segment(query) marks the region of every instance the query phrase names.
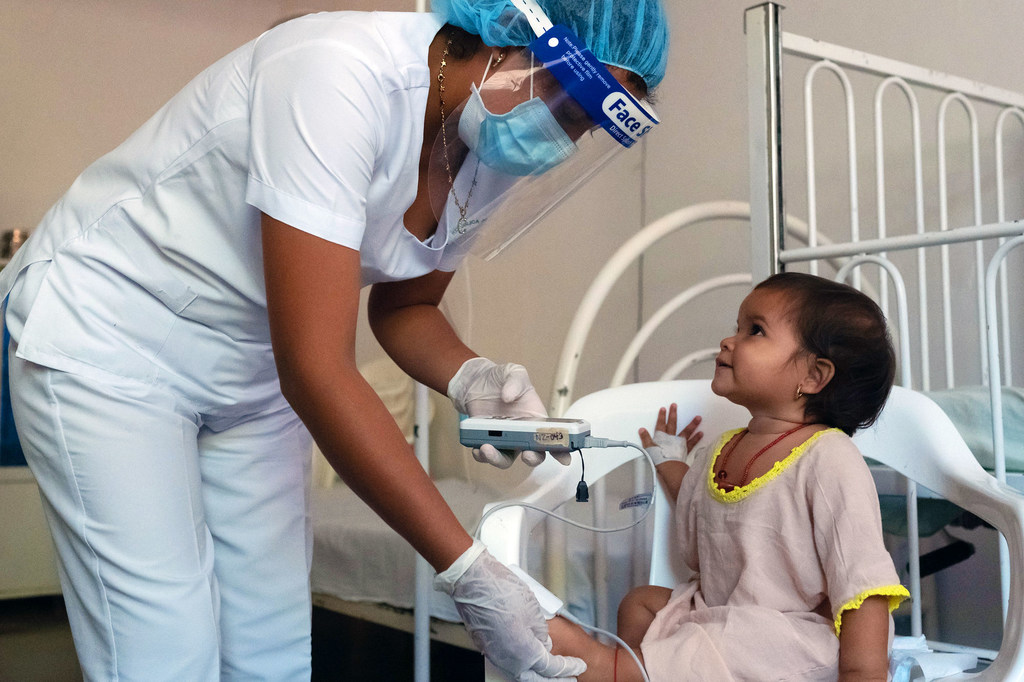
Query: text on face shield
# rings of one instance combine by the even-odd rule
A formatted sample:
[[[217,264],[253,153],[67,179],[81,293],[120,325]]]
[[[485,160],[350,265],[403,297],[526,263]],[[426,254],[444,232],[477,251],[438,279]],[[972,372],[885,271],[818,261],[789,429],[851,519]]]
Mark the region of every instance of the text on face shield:
[[[639,110],[621,93],[612,93],[607,96],[602,104],[603,111],[621,130],[635,140],[639,139],[653,127],[649,119],[643,112]]]

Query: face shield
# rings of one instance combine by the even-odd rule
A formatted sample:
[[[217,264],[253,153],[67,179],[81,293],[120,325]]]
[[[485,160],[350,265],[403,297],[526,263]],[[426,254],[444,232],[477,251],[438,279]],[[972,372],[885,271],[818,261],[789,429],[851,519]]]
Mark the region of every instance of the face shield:
[[[446,116],[432,154],[428,179],[434,213],[447,235],[448,248],[490,260],[542,219],[548,212],[602,169],[615,155],[632,146],[659,123],[651,107],[635,98],[566,26],[551,26],[540,12],[540,20],[533,27],[538,36],[527,48],[515,48],[498,64],[490,66],[479,87],[474,84],[469,98]]]

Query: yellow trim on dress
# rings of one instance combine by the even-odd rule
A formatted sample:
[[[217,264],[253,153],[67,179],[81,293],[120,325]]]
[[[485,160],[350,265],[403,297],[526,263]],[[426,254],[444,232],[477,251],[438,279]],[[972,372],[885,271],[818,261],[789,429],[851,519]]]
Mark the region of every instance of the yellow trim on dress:
[[[723,449],[730,439],[744,429],[738,428],[723,434],[715,448],[707,474],[709,492],[713,498],[726,503],[732,503],[740,501],[765,485],[778,476],[786,469],[798,460],[801,455],[823,435],[832,432],[842,432],[840,428],[830,428],[816,432],[801,444],[793,448],[787,457],[775,463],[772,469],[743,486],[738,486],[727,492],[718,487],[715,477],[715,464]]]
[[[854,610],[860,607],[867,598],[873,596],[884,596],[888,597],[889,603],[889,613],[891,613],[906,599],[910,597],[909,591],[901,585],[889,585],[864,591],[845,604],[837,611],[834,622],[835,633],[837,637],[840,636],[842,615],[846,610]]]

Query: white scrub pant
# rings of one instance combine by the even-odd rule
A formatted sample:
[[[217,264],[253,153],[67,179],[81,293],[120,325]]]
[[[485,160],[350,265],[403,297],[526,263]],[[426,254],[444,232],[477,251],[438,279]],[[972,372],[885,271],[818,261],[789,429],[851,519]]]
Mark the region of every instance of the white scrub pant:
[[[20,438],[41,489],[50,526],[60,558],[61,579],[76,646],[86,680],[192,681],[215,680],[309,680],[310,671],[310,599],[306,517],[307,457],[300,456],[309,436],[287,407],[217,433],[203,427],[168,392],[125,379],[101,383],[11,357],[11,379],[22,399],[13,403]]]
[[[191,324],[176,325],[152,382],[97,370],[84,373],[60,371],[16,357],[17,341],[9,350],[13,413],[25,453],[39,486],[59,557],[61,580],[74,640],[86,680],[203,682],[209,680],[309,680],[311,607],[309,577],[312,543],[307,511],[311,437],[279,392],[274,374],[250,370],[240,357],[209,349],[214,342]],[[188,370],[182,374],[167,372],[165,361]]]

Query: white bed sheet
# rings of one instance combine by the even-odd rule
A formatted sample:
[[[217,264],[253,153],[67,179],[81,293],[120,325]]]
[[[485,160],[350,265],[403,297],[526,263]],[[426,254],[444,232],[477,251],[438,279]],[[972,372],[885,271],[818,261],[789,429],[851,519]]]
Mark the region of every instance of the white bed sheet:
[[[989,386],[967,386],[953,389],[937,390],[926,393],[950,418],[981,465],[990,471],[996,468],[993,441],[991,400]],[[1001,391],[1004,438],[1005,463],[1007,472],[1024,472],[1024,389],[1017,387],[1003,387]]]
[[[387,604],[399,609],[412,609],[415,601],[415,552],[401,537],[378,517],[347,487],[340,485],[329,488],[313,488],[311,510],[314,539],[313,564],[311,572],[311,588],[314,593],[328,594],[344,600]],[[503,499],[498,492],[464,480],[446,479],[437,482],[437,486],[464,527],[473,532],[485,504]],[[451,599],[441,592],[431,591],[431,616],[453,622],[460,621]]]
[[[329,488],[313,488],[311,509],[314,537],[314,553],[310,587],[314,593],[325,594],[347,601],[383,604],[399,609],[412,609],[415,601],[415,554],[410,546],[381,520],[347,487],[339,485]],[[567,537],[568,567],[567,602],[571,611],[586,622],[594,622],[593,555],[590,533],[571,530]],[[437,482],[437,486],[464,527],[473,532],[486,504],[504,499],[501,492],[463,480],[445,479]],[[610,603],[616,605],[630,587],[628,579],[632,548],[627,534],[613,533],[608,536],[608,586]],[[451,599],[441,592],[431,591],[431,616],[450,622],[460,621]],[[531,537],[528,562],[530,573],[543,582],[540,555],[543,551],[542,536]]]

